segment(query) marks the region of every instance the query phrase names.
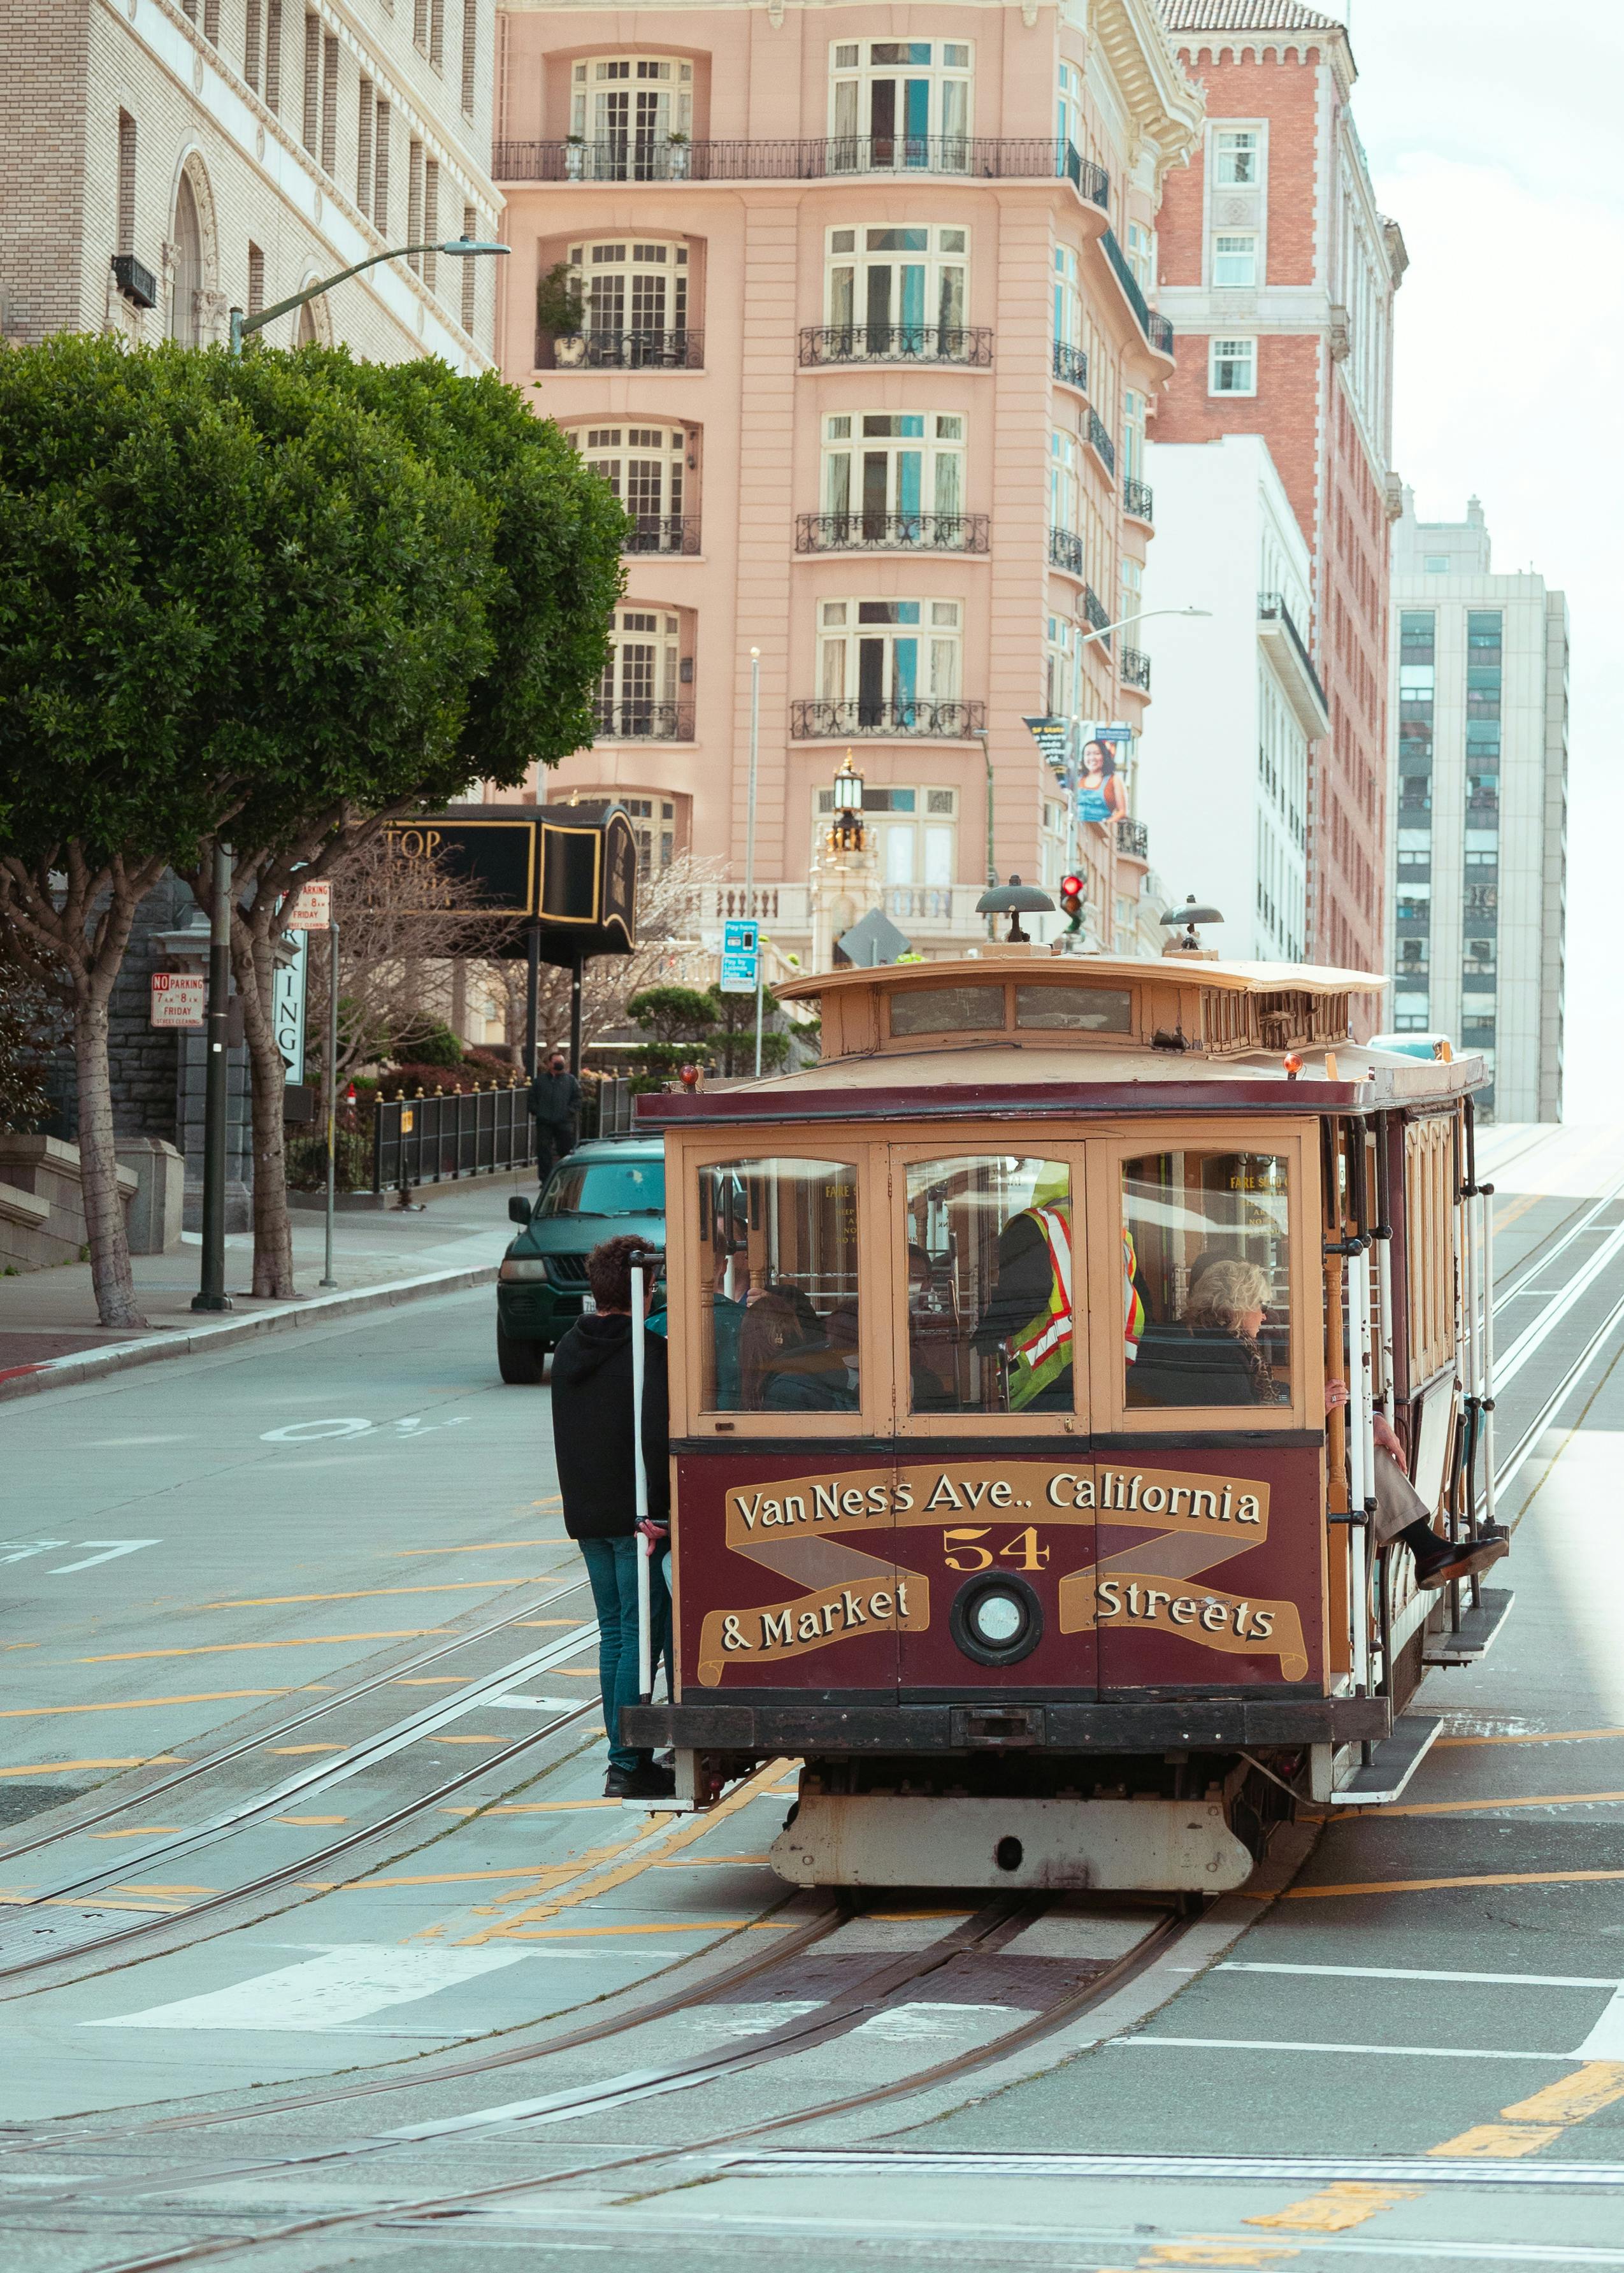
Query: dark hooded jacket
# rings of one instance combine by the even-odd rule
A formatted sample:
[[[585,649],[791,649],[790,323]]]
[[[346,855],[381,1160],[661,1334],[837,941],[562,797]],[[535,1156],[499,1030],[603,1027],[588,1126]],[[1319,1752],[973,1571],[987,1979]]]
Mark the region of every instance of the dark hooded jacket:
[[[568,1534],[576,1539],[629,1536],[636,1525],[635,1458],[632,1431],[632,1355],[630,1316],[613,1313],[585,1315],[568,1329],[553,1354],[551,1381],[555,1456]],[[650,1518],[669,1520],[667,1351],[663,1337],[650,1332],[645,1339],[645,1375],[643,1423]]]
[[[554,1074],[547,1065],[538,1069],[527,1091],[527,1109],[530,1115],[557,1128],[573,1125],[578,1114],[582,1092],[580,1082],[568,1069]]]

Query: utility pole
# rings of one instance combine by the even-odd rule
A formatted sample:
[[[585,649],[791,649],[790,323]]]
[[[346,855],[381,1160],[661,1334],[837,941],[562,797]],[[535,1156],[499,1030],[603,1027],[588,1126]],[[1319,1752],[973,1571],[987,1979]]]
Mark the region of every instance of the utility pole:
[[[214,854],[208,994],[207,1018],[202,1246],[200,1287],[191,1305],[198,1312],[221,1312],[233,1308],[225,1292],[224,1249],[228,1092],[232,856],[229,846],[216,841]]]
[[[327,1166],[324,1274],[320,1283],[324,1289],[336,1287],[334,1249],[335,1242],[337,1064],[339,1033],[340,926],[335,916],[330,921],[329,943],[330,948],[328,1027],[325,1070],[327,1092]]]
[[[751,648],[751,685],[745,891],[745,913],[747,919],[756,921],[756,949],[755,1076],[759,1079],[762,1074],[763,1004],[763,956],[761,931],[756,916],[754,895],[756,836],[759,753],[760,650]]]

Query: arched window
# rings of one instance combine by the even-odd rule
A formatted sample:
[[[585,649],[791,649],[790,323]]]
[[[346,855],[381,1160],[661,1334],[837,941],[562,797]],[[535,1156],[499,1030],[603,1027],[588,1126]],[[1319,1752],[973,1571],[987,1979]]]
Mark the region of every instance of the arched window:
[[[696,546],[697,531],[683,519],[687,436],[683,428],[620,425],[576,428],[570,438],[595,472],[605,478],[635,524],[623,542],[623,550],[639,552],[680,552]]]
[[[298,311],[295,345],[300,348],[320,343],[312,304],[307,301]]]
[[[173,235],[174,251],[169,332],[171,338],[184,346],[193,347],[200,343],[199,300],[204,283],[201,222],[190,176],[183,173],[177,190]]]
[[[570,245],[569,264],[578,275],[586,316],[586,362],[599,367],[683,368],[698,358],[698,339],[688,333],[688,246],[675,241],[617,239]]]

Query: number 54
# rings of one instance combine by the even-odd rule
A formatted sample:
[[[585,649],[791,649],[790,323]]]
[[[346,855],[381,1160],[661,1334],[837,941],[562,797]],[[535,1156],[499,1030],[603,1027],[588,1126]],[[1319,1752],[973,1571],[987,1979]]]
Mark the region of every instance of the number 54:
[[[948,1529],[943,1534],[944,1558],[949,1566],[966,1572],[989,1569],[996,1559],[1007,1560],[1029,1572],[1043,1569],[1049,1558],[1049,1547],[1040,1543],[1035,1527],[1026,1527],[990,1549],[979,1543],[990,1536],[990,1527]]]

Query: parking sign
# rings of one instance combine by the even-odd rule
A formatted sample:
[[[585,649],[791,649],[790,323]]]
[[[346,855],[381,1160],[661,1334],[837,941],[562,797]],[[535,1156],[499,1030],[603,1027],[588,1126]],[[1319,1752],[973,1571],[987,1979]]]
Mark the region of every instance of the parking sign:
[[[724,993],[755,994],[758,984],[759,950],[756,923],[752,920],[731,919],[725,922],[719,990]]]

